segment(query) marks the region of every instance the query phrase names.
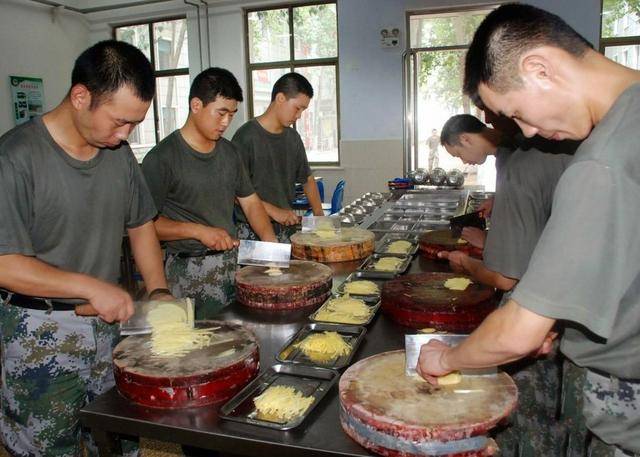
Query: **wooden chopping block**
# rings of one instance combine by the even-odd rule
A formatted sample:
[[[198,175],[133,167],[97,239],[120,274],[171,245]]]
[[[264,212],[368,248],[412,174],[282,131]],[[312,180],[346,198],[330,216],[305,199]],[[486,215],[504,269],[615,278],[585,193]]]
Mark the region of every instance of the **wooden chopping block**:
[[[462,277],[470,278],[463,274],[435,272],[409,275],[386,282],[383,286],[381,294],[382,309],[390,318],[402,325],[414,328],[432,327],[438,330],[453,333],[470,333],[497,307],[498,299],[495,289],[478,283],[472,283],[463,291],[446,289],[444,284],[448,279]]]
[[[441,251],[460,251],[477,258],[482,258],[482,250],[473,246],[469,242],[459,243],[460,238],[452,236],[451,230],[435,230],[422,233],[419,237],[419,248],[422,255],[430,259],[441,259],[436,255]]]
[[[291,236],[292,254],[294,258],[300,259],[313,260],[326,263],[351,261],[365,258],[373,253],[374,247],[375,234],[370,231],[355,227],[343,227],[336,238],[322,238],[313,232],[298,232]]]
[[[360,445],[378,454],[391,457],[422,457],[432,455],[455,457],[479,457],[492,455],[491,441],[485,435],[500,421],[509,415],[517,403],[517,389],[512,379],[505,372],[492,376],[464,376],[459,384],[448,386],[433,386],[418,377],[407,377],[404,372],[404,351],[393,351],[375,355],[360,361],[346,370],[339,383],[340,419],[343,430]]]
[[[130,336],[121,341],[113,350],[114,373],[117,389],[125,397],[134,402],[147,406],[161,408],[182,408],[221,403],[231,398],[257,375],[259,367],[259,351],[255,336],[243,326],[221,321],[199,321],[195,323],[196,328],[217,328],[215,332],[220,341],[229,340],[223,343],[215,344],[192,351],[183,356],[163,357],[154,357],[150,348],[151,335],[140,335]]]
[[[288,269],[282,269],[282,275],[276,276],[270,276],[266,273],[267,267],[249,266],[240,269],[236,274],[236,298],[239,303],[249,307],[271,310],[291,310],[319,304],[325,301],[330,294],[332,285],[332,270],[327,266],[316,262],[297,260],[292,260]]]

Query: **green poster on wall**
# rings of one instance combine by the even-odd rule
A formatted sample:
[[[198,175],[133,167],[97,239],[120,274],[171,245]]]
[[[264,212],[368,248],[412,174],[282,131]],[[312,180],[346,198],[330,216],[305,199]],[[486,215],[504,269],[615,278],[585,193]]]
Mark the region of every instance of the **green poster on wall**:
[[[44,99],[43,80],[40,78],[36,78],[17,76],[9,76],[11,89],[14,117],[16,125],[21,124],[38,115],[43,114]]]

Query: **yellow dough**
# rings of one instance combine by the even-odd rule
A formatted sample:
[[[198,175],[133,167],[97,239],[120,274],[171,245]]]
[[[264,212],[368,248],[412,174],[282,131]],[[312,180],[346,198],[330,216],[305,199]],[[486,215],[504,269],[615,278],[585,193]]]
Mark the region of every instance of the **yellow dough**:
[[[359,280],[357,281],[353,281],[345,284],[344,288],[344,292],[350,294],[359,295],[373,295],[379,293],[379,288],[377,284],[371,281],[363,280]]]
[[[373,309],[368,307],[363,300],[355,299],[346,294],[346,295],[339,297],[330,300],[317,311],[314,319],[318,321],[353,324],[360,324],[366,322],[369,318]]]
[[[288,422],[302,415],[314,401],[313,397],[304,396],[301,392],[290,386],[271,386],[260,395],[253,399],[258,417],[278,422]]]
[[[436,329],[434,328],[425,328],[418,330],[422,333],[428,334],[432,333],[435,333],[436,331]]]
[[[281,269],[276,267],[270,267],[264,272],[269,276],[281,276],[283,273]]]
[[[398,240],[389,244],[389,245],[386,251],[387,253],[400,254],[404,254],[408,253],[411,248],[412,244],[408,241],[404,240]]]
[[[448,374],[444,376],[438,377],[437,382],[438,380],[438,385],[445,386],[450,385],[454,385],[459,383],[462,381],[462,377],[461,373],[456,371]]]
[[[341,335],[334,331],[326,331],[321,333],[315,333],[306,337],[305,339],[295,344],[294,347],[299,348],[311,361],[326,363],[338,357],[349,354],[351,346],[345,341]]]
[[[466,289],[472,282],[471,280],[465,277],[454,277],[456,278],[451,278],[445,281],[444,287],[451,290],[455,290],[462,291]]]
[[[382,257],[374,263],[373,268],[374,270],[383,271],[396,271],[399,265],[402,263],[403,259],[395,257]]]
[[[465,240],[461,238],[460,237],[457,241],[457,244],[466,244],[469,243]]]

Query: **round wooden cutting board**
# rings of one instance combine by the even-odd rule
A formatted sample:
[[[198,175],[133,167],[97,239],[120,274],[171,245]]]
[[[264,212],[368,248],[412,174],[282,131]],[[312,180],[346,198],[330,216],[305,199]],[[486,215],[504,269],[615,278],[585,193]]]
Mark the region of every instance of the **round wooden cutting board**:
[[[405,357],[403,351],[393,351],[376,355],[360,361],[346,370],[339,382],[340,417],[342,428],[349,436],[365,448],[382,455],[395,457],[434,456],[483,456],[492,455],[491,441],[485,436],[491,428],[511,413],[517,403],[517,389],[512,379],[506,373],[484,376],[464,376],[459,384],[447,386],[433,386],[416,376],[408,378],[404,372]]]
[[[473,257],[482,258],[482,250],[473,246],[469,242],[459,243],[460,238],[452,236],[451,230],[435,230],[422,233],[419,237],[419,245],[420,253],[426,257],[432,259],[439,259],[437,255],[439,251],[453,251],[455,250],[463,252]]]
[[[196,321],[195,326],[200,329],[211,328],[215,329],[215,338],[211,345],[190,352],[183,356],[163,357],[152,356],[151,347],[151,335],[137,335],[127,337],[116,346],[113,352],[114,373],[117,388],[123,396],[137,403],[147,406],[163,408],[182,408],[224,402],[233,396],[258,374],[259,349],[255,336],[242,325],[219,321]]]
[[[313,260],[326,263],[337,262],[343,262],[366,258],[373,253],[374,247],[375,234],[370,231],[355,227],[343,227],[336,238],[322,238],[313,232],[298,232],[291,236],[292,256],[299,259]]]
[[[386,282],[383,286],[381,296],[383,310],[387,315],[400,324],[415,328],[429,327],[452,333],[470,333],[496,308],[498,301],[495,289],[478,283],[472,283],[463,291],[447,289],[444,284],[448,279],[468,276],[456,273],[429,272],[419,274],[409,275]]]
[[[236,298],[239,303],[249,307],[273,310],[290,310],[322,303],[327,299],[330,294],[332,285],[332,269],[320,263],[310,261],[292,260],[290,264],[290,268],[281,270],[283,274],[278,276],[270,276],[266,273],[267,267],[248,266],[241,269],[236,273]]]

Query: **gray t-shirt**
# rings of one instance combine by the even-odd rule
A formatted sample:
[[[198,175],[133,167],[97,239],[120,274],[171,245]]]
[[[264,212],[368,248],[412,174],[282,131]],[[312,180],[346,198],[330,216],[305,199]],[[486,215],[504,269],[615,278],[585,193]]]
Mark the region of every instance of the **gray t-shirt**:
[[[239,150],[252,183],[257,193],[262,200],[281,208],[291,208],[291,203],[295,198],[295,182],[305,183],[311,174],[304,146],[299,134],[292,128],[285,128],[281,134],[273,134],[264,129],[256,119],[252,119],[237,130],[232,140]],[[246,221],[244,214],[239,210],[237,214],[239,220]]]
[[[0,255],[17,254],[34,257],[60,269],[82,273],[113,283],[118,281],[122,239],[125,228],[135,228],[151,220],[156,213],[154,204],[136,160],[128,144],[124,143],[117,149],[100,149],[92,160],[82,161],[74,159],[55,143],[44,124],[42,118],[38,117],[8,132],[0,138],[0,251]]]
[[[484,252],[484,264],[490,269],[510,278],[520,279],[526,271],[531,256],[550,215],[554,190],[560,177],[574,157],[564,154],[549,154],[533,149],[526,150],[518,149],[509,155],[510,157],[498,174],[496,189],[491,219],[491,227],[486,238]]]
[[[640,225],[640,144],[638,140],[638,127],[640,123],[640,85],[636,84],[625,91],[578,149],[573,161],[559,180],[554,196],[552,213],[535,250],[526,273],[515,290],[513,297],[520,305],[540,315],[574,322],[565,330],[561,350],[577,364],[622,378],[640,379],[640,237],[638,233]],[[640,440],[640,434],[636,429],[636,440]]]
[[[168,218],[176,221],[191,222],[224,229],[232,236],[237,235],[233,219],[234,202],[236,197],[244,198],[252,195],[254,191],[239,155],[233,144],[224,138],[219,139],[211,153],[201,153],[193,149],[183,138],[179,130],[175,130],[148,153],[143,161],[142,168],[159,213]],[[208,249],[197,240],[178,240],[167,242],[167,247],[170,252],[182,252],[197,253]]]

